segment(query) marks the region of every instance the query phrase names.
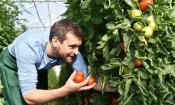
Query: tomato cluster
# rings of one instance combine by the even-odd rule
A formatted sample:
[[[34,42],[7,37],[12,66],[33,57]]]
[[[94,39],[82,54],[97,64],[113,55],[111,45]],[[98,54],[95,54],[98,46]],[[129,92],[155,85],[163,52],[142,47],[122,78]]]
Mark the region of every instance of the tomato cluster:
[[[139,32],[140,31],[141,31],[145,34],[143,34],[145,38],[151,38],[153,34],[154,31],[158,29],[158,26],[155,20],[154,21],[154,16],[152,15],[146,17],[146,23],[143,23],[145,22],[138,20],[141,19],[143,16],[142,11],[146,11],[147,10],[149,5],[154,5],[154,0],[133,0],[133,2],[138,2],[139,9],[136,8],[131,10],[129,13],[129,17],[134,20],[136,20],[135,24],[134,22],[133,24],[133,28],[134,30]]]
[[[84,75],[83,71],[77,71],[75,76],[73,80],[74,80],[75,83],[80,83],[84,81],[86,79]],[[90,77],[88,81],[87,86],[91,85],[95,83],[95,79],[92,77]]]

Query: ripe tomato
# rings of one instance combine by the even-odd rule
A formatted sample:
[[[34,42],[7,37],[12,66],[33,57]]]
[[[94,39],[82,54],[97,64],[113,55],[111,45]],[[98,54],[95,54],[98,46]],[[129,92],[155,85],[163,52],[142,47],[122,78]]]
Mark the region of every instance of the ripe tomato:
[[[142,65],[141,60],[136,58],[134,62],[135,69],[136,68],[140,68]]]
[[[74,80],[75,83],[80,83],[84,81],[85,80],[84,73],[81,71],[77,71],[77,72],[73,80]]]
[[[111,97],[110,101],[110,105],[116,105],[117,97],[116,93],[115,95],[114,93]]]
[[[143,24],[140,22],[136,22],[135,24],[134,22],[133,28],[135,31],[139,31],[143,28]]]
[[[153,5],[154,4],[154,0],[146,0],[147,2],[147,4]]]
[[[146,10],[148,6],[149,5],[153,5],[154,3],[154,1],[152,0],[142,0],[139,2],[139,6],[141,10],[146,11]]]
[[[147,26],[143,28],[144,33],[145,31],[144,36],[145,38],[149,38],[153,35],[153,31],[152,27],[148,26]]]
[[[95,79],[92,77],[90,77],[88,81],[87,86],[91,85],[95,83]]]
[[[77,71],[76,75],[80,75],[84,77],[84,75],[83,71]]]
[[[125,50],[124,42],[120,42],[119,46],[122,51],[126,51]]]

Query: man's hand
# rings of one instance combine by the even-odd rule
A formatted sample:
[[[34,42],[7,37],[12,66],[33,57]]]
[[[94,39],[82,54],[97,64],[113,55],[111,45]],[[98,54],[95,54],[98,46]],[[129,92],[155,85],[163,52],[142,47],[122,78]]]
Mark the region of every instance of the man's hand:
[[[27,104],[32,105],[43,103],[53,100],[57,98],[62,97],[74,92],[79,91],[88,90],[94,87],[95,85],[95,83],[91,85],[87,86],[87,83],[90,77],[90,76],[86,78],[83,82],[79,83],[75,83],[73,80],[76,74],[76,71],[74,71],[71,75],[67,81],[64,86],[61,87],[56,89],[48,90],[34,89],[29,92],[25,95],[24,94],[24,99]]]
[[[96,83],[95,83],[91,85],[87,86],[88,81],[90,77],[89,75],[83,82],[79,83],[75,83],[74,80],[73,80],[76,74],[76,71],[74,71],[69,78],[63,87],[68,91],[71,93],[72,92],[81,91],[88,90],[94,87]]]

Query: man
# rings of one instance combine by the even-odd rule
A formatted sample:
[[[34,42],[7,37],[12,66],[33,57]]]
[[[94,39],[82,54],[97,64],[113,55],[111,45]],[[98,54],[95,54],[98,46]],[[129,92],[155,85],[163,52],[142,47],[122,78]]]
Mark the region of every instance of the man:
[[[43,103],[59,98],[77,91],[81,91],[90,89],[96,85],[94,84],[86,87],[89,77],[87,71],[87,67],[83,59],[83,58],[78,50],[82,42],[82,31],[80,27],[69,19],[64,19],[57,22],[51,27],[50,31],[50,35],[46,32],[38,34],[38,31],[28,31],[28,33],[24,33],[15,39],[13,43],[8,46],[1,54],[0,59],[1,60],[0,65],[0,69],[1,79],[4,86],[4,96],[7,105],[23,105],[27,104],[32,105]],[[74,70],[83,70],[87,78],[81,83],[74,83],[73,79],[76,73],[76,71],[73,72],[65,84],[65,85],[59,88],[50,90],[46,90],[47,88],[47,70],[56,65],[60,65],[64,63],[70,64]]]

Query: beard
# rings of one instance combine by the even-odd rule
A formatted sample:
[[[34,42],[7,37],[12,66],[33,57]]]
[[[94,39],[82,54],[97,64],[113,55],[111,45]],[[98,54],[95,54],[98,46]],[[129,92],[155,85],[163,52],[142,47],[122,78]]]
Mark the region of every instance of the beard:
[[[73,60],[75,56],[66,56],[68,57],[64,57],[64,61],[68,64],[72,64],[73,62]]]

